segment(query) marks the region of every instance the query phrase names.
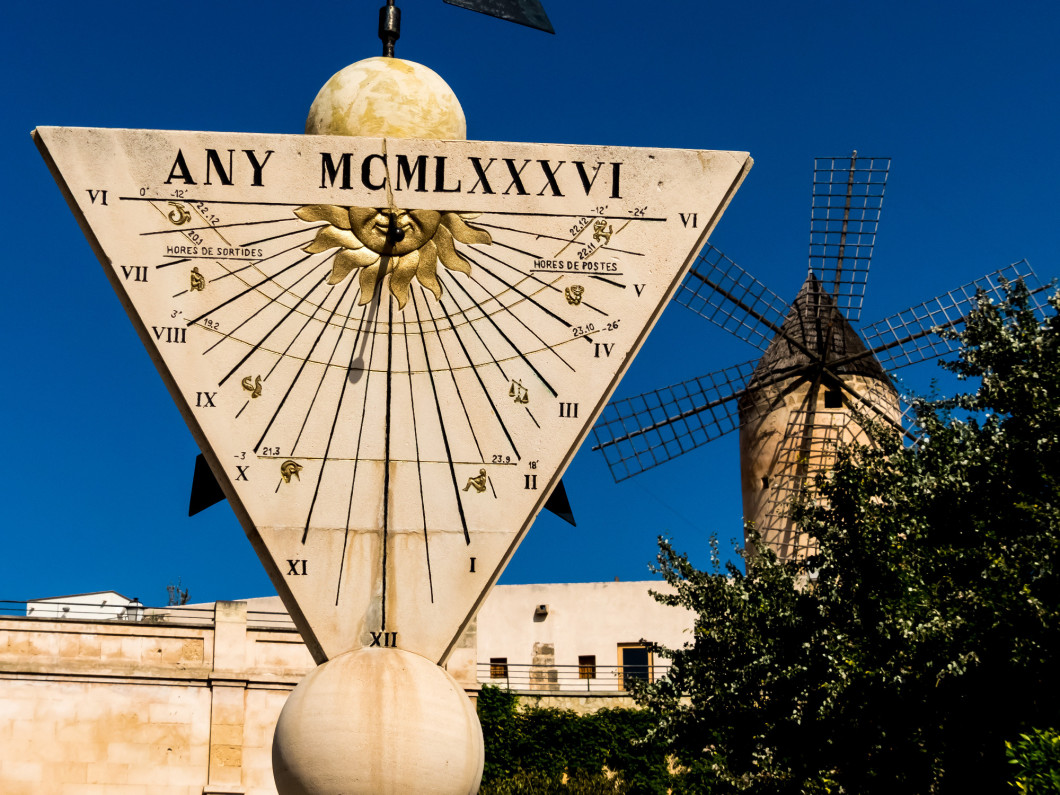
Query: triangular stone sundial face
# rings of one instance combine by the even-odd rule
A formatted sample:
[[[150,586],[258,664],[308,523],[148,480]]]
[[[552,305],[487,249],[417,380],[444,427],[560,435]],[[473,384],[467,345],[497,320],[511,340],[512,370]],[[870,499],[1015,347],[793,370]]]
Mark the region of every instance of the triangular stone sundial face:
[[[752,163],[745,153],[525,144],[41,127],[34,136],[139,333],[279,592],[318,662],[362,646],[396,646],[442,662],[524,535]]]

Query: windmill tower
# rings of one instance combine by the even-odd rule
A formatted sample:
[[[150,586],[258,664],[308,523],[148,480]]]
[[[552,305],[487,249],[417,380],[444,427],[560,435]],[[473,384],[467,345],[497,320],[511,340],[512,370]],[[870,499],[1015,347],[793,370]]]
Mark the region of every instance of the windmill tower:
[[[903,413],[888,371],[955,351],[958,343],[938,336],[939,329],[957,327],[972,308],[978,290],[997,300],[1003,297],[1002,282],[1022,279],[1030,291],[1033,308],[1042,315],[1045,289],[1024,259],[861,329],[860,336],[853,327],[860,317],[890,163],[888,158],[861,157],[856,151],[845,157],[816,159],[813,184],[808,275],[796,298],[789,304],[713,246],[707,245],[673,299],[760,350],[762,357],[636,396],[612,401],[594,429],[595,449],[602,452],[616,482],[667,462],[739,428],[744,518],[784,560],[811,553],[810,539],[798,534],[788,514],[793,499],[805,490],[813,493],[817,475],[829,471],[841,444],[868,443],[867,421],[889,424],[912,439],[902,426]]]

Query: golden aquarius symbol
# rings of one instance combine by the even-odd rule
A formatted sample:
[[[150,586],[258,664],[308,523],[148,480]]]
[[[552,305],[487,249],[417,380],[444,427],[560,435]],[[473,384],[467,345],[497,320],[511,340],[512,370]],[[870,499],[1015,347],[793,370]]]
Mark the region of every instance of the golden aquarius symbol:
[[[486,483],[487,477],[485,469],[480,469],[479,474],[476,476],[468,478],[468,480],[463,490],[466,492],[473,487],[477,493],[483,493],[486,489]]]
[[[190,291],[203,291],[206,286],[206,281],[199,271],[197,267],[193,267],[190,274]]]
[[[529,400],[528,390],[523,386],[519,380],[512,380],[508,396],[513,398],[515,403],[520,404],[527,404]]]
[[[584,293],[584,287],[580,285],[573,285],[566,288],[564,294],[567,301],[571,306],[580,304]]]
[[[300,480],[299,472],[303,469],[303,466],[292,460],[286,460],[280,467],[281,476],[282,476],[285,483],[290,483],[292,476]]]
[[[241,384],[243,389],[251,393],[251,398],[258,398],[262,393],[262,381],[260,375],[252,380],[252,376],[248,376],[241,380]]]
[[[609,244],[613,233],[612,226],[608,224],[605,219],[599,219],[594,223],[593,230],[594,228],[593,240],[597,242],[603,240],[605,245]]]
[[[186,223],[191,219],[191,215],[181,202],[169,201],[168,204],[174,208],[167,216],[170,221],[175,225],[182,225]]]

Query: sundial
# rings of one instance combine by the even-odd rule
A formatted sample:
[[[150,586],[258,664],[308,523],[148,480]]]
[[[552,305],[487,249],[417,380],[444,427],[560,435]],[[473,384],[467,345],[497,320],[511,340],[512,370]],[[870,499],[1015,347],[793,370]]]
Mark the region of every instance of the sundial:
[[[483,769],[482,735],[474,710],[459,684],[440,666],[517,548],[752,164],[747,153],[468,141],[460,103],[436,73],[412,62],[385,57],[362,60],[331,77],[311,106],[306,135],[41,127],[33,136],[219,484],[319,666],[291,693],[277,723],[273,746],[274,776],[282,795],[365,792],[475,792]],[[550,30],[538,0],[453,0],[458,4]],[[385,56],[392,56],[400,17],[391,0],[379,16]]]
[[[35,136],[183,415],[318,662],[361,646],[394,645],[442,662],[477,604],[531,524],[749,166],[746,154],[511,143],[58,128],[39,128]]]

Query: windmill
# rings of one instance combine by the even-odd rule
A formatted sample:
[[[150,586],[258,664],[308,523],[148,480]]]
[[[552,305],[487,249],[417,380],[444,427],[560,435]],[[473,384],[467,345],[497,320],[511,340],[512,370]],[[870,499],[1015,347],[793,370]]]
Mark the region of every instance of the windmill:
[[[594,448],[602,452],[616,482],[665,463],[734,430],[739,430],[744,518],[782,558],[791,559],[812,553],[811,540],[797,531],[787,512],[793,498],[804,490],[812,492],[817,475],[831,468],[840,444],[868,441],[867,420],[889,424],[904,433],[899,397],[887,372],[956,351],[957,343],[939,336],[938,330],[958,326],[973,307],[977,290],[999,300],[1003,281],[1024,280],[1036,312],[1044,311],[1043,287],[1025,259],[863,328],[859,336],[852,324],[859,322],[891,159],[864,157],[855,152],[845,157],[815,159],[812,192],[808,274],[796,298],[789,304],[709,243],[685,279],[674,300],[763,352],[760,358],[609,404],[594,430]]]

